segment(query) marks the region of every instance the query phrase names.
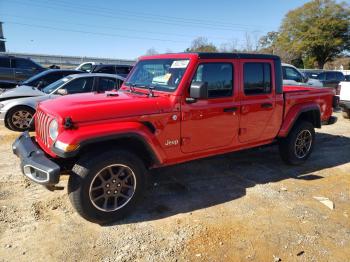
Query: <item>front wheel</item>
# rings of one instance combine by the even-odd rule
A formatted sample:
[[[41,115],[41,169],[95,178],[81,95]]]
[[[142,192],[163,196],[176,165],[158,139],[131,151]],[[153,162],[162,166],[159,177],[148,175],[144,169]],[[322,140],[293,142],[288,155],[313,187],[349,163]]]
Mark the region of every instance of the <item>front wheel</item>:
[[[130,152],[121,150],[102,153],[99,156],[95,151],[81,158],[73,168],[73,172],[70,176],[68,184],[68,190],[70,199],[73,205],[79,214],[86,219],[92,222],[103,224],[113,222],[118,220],[130,213],[143,193],[145,186],[145,177],[146,169],[144,164],[137,156]]]
[[[34,126],[31,121],[35,113],[35,110],[29,107],[25,106],[17,106],[17,107],[10,109],[8,113],[7,112],[6,121],[7,125],[11,130],[16,131],[20,131],[22,132],[28,130],[33,132]]]
[[[286,163],[293,165],[297,165],[301,164],[307,160],[311,153],[313,149],[315,138],[315,133],[313,125],[309,122],[305,121],[301,121],[295,125],[291,131],[286,138],[281,139],[279,142],[279,149],[281,157]]]

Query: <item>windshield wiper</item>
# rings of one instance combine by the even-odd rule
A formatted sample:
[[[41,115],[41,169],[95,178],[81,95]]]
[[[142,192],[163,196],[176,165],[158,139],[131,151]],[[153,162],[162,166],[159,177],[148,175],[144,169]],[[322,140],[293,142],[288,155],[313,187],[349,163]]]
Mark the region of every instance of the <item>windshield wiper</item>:
[[[154,90],[155,86],[150,84],[148,85],[143,85],[134,83],[126,82],[126,86],[129,86],[130,91],[135,92],[135,87],[143,88],[147,88],[149,92],[148,95],[150,97],[154,97],[153,88]]]
[[[129,88],[129,92],[130,92],[134,93],[135,91],[135,87],[136,85],[130,82],[125,82],[125,86],[128,86]]]

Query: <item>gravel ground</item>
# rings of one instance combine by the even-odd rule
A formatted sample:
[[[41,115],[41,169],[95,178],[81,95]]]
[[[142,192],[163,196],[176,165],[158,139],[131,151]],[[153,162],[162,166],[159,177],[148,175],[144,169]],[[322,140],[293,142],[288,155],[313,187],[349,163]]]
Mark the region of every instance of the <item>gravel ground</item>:
[[[350,121],[344,119],[337,113],[339,119],[336,124],[317,130],[317,141],[313,154],[305,165],[298,167],[286,166],[279,158],[277,146],[272,146],[224,155],[152,171],[150,184],[144,200],[130,217],[113,225],[103,227],[86,221],[77,215],[69,203],[66,190],[51,192],[40,186],[30,182],[21,175],[18,159],[12,154],[10,145],[18,134],[0,127],[0,261],[271,261],[350,261]],[[333,211],[313,197],[326,197],[334,203]],[[65,187],[68,179],[63,178],[60,184]]]

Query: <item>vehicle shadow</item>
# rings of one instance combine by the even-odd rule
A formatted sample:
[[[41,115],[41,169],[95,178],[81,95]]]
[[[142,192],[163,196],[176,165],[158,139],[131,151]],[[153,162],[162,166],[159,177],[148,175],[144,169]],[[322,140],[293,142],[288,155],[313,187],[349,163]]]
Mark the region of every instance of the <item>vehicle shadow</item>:
[[[327,168],[333,167],[350,162],[350,138],[321,133],[317,133],[314,151],[306,163],[300,166],[287,166],[280,158],[277,146],[270,146],[233,153],[194,161],[174,166],[159,169],[151,171],[149,187],[143,199],[136,210],[127,218],[112,225],[140,222],[160,219],[182,213],[186,213],[231,201],[245,196],[247,188],[260,184],[279,181],[292,178],[296,179],[311,180],[322,179],[323,177],[311,173]]]

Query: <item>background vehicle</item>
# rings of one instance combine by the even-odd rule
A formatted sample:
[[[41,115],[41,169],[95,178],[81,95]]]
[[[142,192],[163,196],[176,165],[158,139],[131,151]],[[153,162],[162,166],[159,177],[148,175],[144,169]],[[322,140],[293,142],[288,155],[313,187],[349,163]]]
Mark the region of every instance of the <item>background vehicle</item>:
[[[116,75],[83,73],[85,74],[80,74],[70,75],[55,82],[40,90],[33,88],[18,88],[12,91],[23,92],[21,95],[16,95],[22,98],[9,98],[0,102],[0,122],[4,122],[5,126],[10,129],[16,131],[24,131],[30,129],[30,122],[35,112],[37,103],[46,100],[57,97],[57,96],[75,94],[90,92],[102,92],[114,90],[119,88],[125,78]]]
[[[280,60],[278,56],[255,54],[203,53],[183,53],[141,57],[119,91],[112,94],[89,94],[61,97],[38,104],[35,122],[36,135],[34,139],[26,132],[17,139],[13,146],[13,152],[20,157],[22,170],[25,176],[38,183],[54,189],[60,178],[61,170],[71,170],[68,185],[68,190],[71,201],[79,214],[92,222],[105,223],[120,219],[133,209],[144,191],[147,177],[147,169],[170,165],[210,156],[278,142],[282,159],[289,164],[295,165],[303,163],[310,155],[314,147],[315,135],[314,128],[320,128],[322,123],[333,124],[337,118],[332,117],[333,89],[291,86],[282,88],[282,70]]]
[[[39,90],[56,81],[66,76],[73,74],[78,74],[83,73],[85,72],[77,70],[59,69],[50,69],[45,71],[44,71],[24,81],[19,83],[21,87],[22,86],[29,86],[38,88]]]
[[[91,72],[96,73],[101,73],[116,74],[125,77],[128,75],[132,68],[132,66],[128,65],[121,65],[103,64],[97,64],[99,65],[95,65]]]
[[[334,71],[324,71],[319,74],[318,73],[317,79],[323,83],[323,86],[328,87],[337,88],[340,82],[344,81],[345,79],[345,78],[342,72]]]
[[[283,80],[283,84],[286,85],[298,85],[309,86],[322,87],[323,85],[320,81],[316,79],[310,78],[298,69],[292,65],[283,63],[282,66]]]
[[[341,107],[344,118],[350,118],[350,82],[348,82],[344,81],[339,84],[340,88],[340,97],[339,106]]]
[[[350,81],[350,75],[346,75],[344,76],[345,78],[344,82],[345,81]]]
[[[84,73],[83,71],[71,70],[46,70],[21,83],[21,85],[11,89],[7,89],[0,93],[0,102],[11,99],[29,97],[35,96],[39,96],[43,94],[40,90],[44,88],[50,84],[66,76],[74,74],[79,74]]]
[[[97,63],[93,62],[85,62],[79,65],[79,66],[75,68],[75,70],[79,70],[87,72],[91,72],[93,68]]]
[[[45,70],[45,68],[31,60],[27,58],[16,57],[12,56],[0,55],[0,88],[7,88],[14,87],[18,82],[23,81]]]

